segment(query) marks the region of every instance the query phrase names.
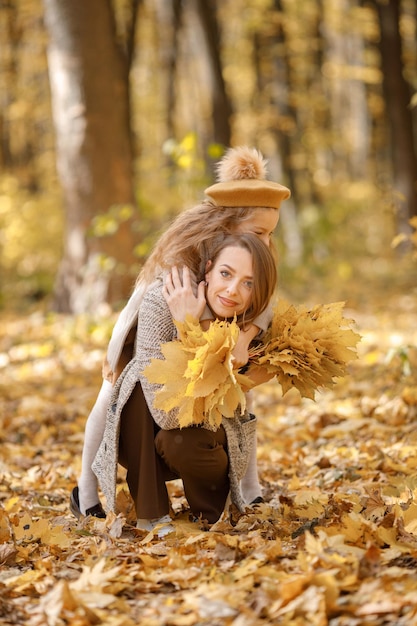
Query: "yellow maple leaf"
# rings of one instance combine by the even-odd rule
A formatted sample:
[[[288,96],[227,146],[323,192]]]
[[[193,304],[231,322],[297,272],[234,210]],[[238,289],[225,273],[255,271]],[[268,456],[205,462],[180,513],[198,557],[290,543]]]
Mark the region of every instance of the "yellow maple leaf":
[[[216,320],[211,323],[209,329],[204,331],[196,320],[188,318],[182,323],[177,323],[180,339],[165,344],[160,348],[165,360],[153,359],[143,373],[150,382],[163,385],[155,394],[154,407],[166,411],[178,408],[178,420],[180,427],[205,423],[215,426],[219,426],[223,417],[232,417],[238,408],[243,412],[246,405],[246,399],[240,383],[244,382],[245,377],[237,379],[237,373],[233,368],[232,352],[240,332],[237,323]]]

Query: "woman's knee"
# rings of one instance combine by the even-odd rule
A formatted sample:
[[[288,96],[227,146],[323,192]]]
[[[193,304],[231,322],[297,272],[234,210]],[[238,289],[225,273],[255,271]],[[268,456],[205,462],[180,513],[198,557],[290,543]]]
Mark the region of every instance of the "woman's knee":
[[[166,431],[161,430],[155,439],[157,451],[171,468],[181,473],[187,472],[208,472],[216,474],[222,474],[226,472],[228,467],[228,456],[225,448],[226,440],[222,433],[216,433],[200,428],[186,428]]]

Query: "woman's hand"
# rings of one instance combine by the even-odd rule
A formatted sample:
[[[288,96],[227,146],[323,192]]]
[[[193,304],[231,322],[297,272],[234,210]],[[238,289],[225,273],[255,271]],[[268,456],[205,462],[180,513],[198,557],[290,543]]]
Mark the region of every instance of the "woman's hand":
[[[205,291],[205,285],[204,281],[200,282],[197,288],[197,295],[195,295],[192,286],[190,272],[188,267],[184,267],[181,280],[177,267],[173,266],[172,271],[166,275],[163,291],[163,295],[167,303],[174,320],[183,323],[188,315],[198,320],[203,313],[206,303],[204,291]]]
[[[238,339],[232,353],[234,357],[233,366],[237,369],[244,366],[247,362],[249,358],[249,347],[250,343],[259,332],[259,328],[252,324],[246,331],[241,330],[239,334]]]
[[[244,366],[247,362],[249,358],[248,346],[243,342],[239,342],[239,338],[236,344],[232,351],[233,359],[233,368],[238,369]],[[239,337],[240,339],[240,334]]]
[[[267,372],[266,368],[255,364],[251,364],[248,369],[245,373],[245,376],[251,380],[253,388],[254,387],[264,383],[268,382],[274,378],[275,374]]]

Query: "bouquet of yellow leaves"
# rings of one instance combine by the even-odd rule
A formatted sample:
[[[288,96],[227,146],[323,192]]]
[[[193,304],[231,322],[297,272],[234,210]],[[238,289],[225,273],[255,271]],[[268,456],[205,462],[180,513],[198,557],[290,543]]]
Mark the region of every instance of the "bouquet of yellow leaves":
[[[205,422],[215,427],[220,426],[223,417],[232,417],[239,406],[242,415],[246,407],[246,398],[242,387],[250,385],[248,379],[234,370],[232,352],[240,332],[237,323],[216,320],[211,323],[209,329],[204,331],[198,322],[188,318],[184,323],[175,322],[181,338],[164,344],[160,347],[165,360],[153,359],[143,372],[151,383],[164,385],[155,395],[154,407],[167,412],[175,408],[179,408],[178,417],[180,428]]]
[[[168,412],[175,408],[179,408],[178,417],[180,427],[205,423],[216,427],[220,425],[223,417],[232,417],[239,407],[242,415],[246,407],[245,390],[254,386],[250,379],[250,366],[247,377],[234,369],[232,352],[240,331],[236,322],[214,320],[207,331],[203,330],[198,322],[189,318],[183,323],[176,323],[181,339],[163,344],[161,348],[165,360],[153,359],[143,372],[150,382],[164,385],[155,395],[154,407]],[[334,379],[345,375],[347,362],[356,358],[356,345],[361,337],[350,328],[351,321],[342,316],[344,303],[334,303],[314,306],[311,310],[304,306],[294,306],[281,300],[275,309],[271,325],[262,342],[255,348],[250,350],[249,363],[261,368],[278,379],[284,395],[290,388],[296,388],[302,397],[313,399],[318,388],[330,387],[335,383]]]
[[[282,299],[275,308],[271,326],[261,344],[254,349],[250,356],[250,362],[262,367],[270,374],[274,374],[281,386],[284,395],[290,388],[296,388],[302,397],[313,399],[318,388],[332,387],[334,379],[345,375],[347,362],[357,357],[356,346],[361,337],[349,327],[352,321],[343,317],[344,302],[318,305],[310,309],[304,306],[295,307]]]

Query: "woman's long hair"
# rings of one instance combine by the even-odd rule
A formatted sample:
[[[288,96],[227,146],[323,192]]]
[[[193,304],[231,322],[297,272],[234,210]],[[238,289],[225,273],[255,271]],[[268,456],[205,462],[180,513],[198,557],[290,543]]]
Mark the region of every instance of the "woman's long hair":
[[[137,282],[144,280],[148,284],[152,282],[160,272],[175,265],[181,266],[186,265],[197,275],[202,259],[207,257],[207,242],[212,240],[217,235],[235,233],[237,226],[249,218],[258,207],[218,207],[209,201],[205,202],[185,211],[178,215],[167,230],[162,234],[145,264],[138,278]]]
[[[268,247],[254,234],[246,233],[247,234],[219,235],[206,242],[206,247],[205,256],[201,260],[199,271],[196,275],[198,282],[204,279],[206,272],[207,262],[211,260],[213,266],[222,250],[228,247],[240,247],[247,250],[252,257],[253,283],[251,299],[249,307],[243,314],[239,316],[237,321],[242,328],[251,324],[266,308],[274,293],[277,282],[277,271],[274,257]]]

